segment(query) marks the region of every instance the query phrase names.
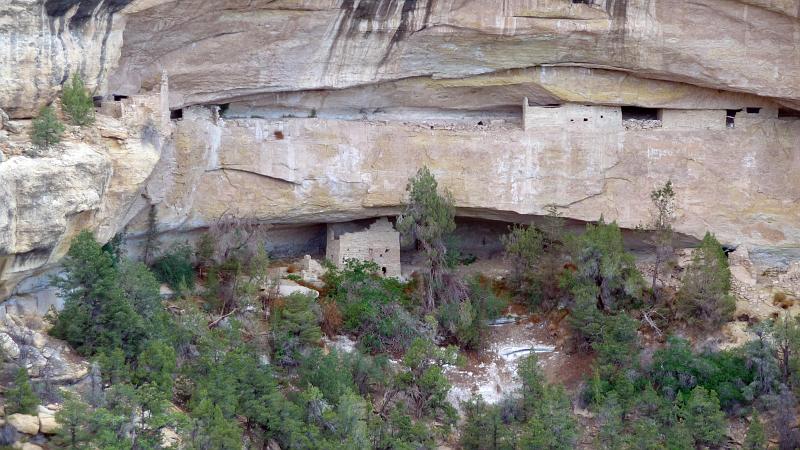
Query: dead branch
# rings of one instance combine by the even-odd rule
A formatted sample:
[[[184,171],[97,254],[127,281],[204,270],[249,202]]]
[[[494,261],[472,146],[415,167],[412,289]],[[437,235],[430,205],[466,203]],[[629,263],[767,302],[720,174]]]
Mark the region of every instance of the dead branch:
[[[663,334],[659,328],[650,317],[650,312],[646,311],[643,314],[643,318],[646,323],[654,330],[655,330],[660,338]]]
[[[208,326],[209,329],[212,329],[218,325],[221,321],[235,313],[238,309],[238,307],[236,307],[226,314],[223,315],[209,323]]]

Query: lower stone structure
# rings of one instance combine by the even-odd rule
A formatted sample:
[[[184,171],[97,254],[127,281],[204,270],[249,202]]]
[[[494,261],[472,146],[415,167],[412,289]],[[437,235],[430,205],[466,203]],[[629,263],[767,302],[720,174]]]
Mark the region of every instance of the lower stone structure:
[[[365,229],[360,231],[349,231],[359,226],[353,223],[339,224],[329,224],[327,232],[327,246],[326,257],[338,267],[342,267],[348,259],[355,259],[375,262],[380,268],[383,275],[387,277],[401,277],[400,250],[400,243],[399,234],[387,218],[382,217]]]

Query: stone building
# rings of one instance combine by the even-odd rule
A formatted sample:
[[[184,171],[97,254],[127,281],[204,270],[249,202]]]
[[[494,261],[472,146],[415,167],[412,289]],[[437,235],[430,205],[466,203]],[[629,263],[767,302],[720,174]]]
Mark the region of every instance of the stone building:
[[[365,229],[355,223],[349,223],[329,224],[327,230],[327,244],[326,257],[338,267],[342,267],[347,259],[356,259],[366,261],[372,261],[378,264],[383,275],[387,277],[401,277],[400,250],[400,235],[386,217],[382,217]]]
[[[523,98],[523,130],[538,128],[555,127],[566,130],[589,131],[646,130],[659,128],[668,129],[686,129],[721,130],[754,126],[770,120],[779,119],[779,109],[775,107],[752,106],[735,109],[711,109],[699,107],[695,109],[652,108],[633,106],[620,106],[586,105],[574,103],[540,106],[530,106],[527,98]]]

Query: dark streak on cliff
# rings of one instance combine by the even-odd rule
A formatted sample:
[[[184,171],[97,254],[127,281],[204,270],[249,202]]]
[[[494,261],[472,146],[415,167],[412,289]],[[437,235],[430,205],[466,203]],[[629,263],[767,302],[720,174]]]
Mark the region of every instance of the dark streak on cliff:
[[[612,58],[620,63],[627,61],[626,48],[625,44],[627,29],[627,0],[611,0],[607,5],[607,10],[612,22],[612,38],[613,42],[611,48],[612,54]]]
[[[133,0],[47,0],[45,4],[45,9],[48,15],[54,18],[63,16],[69,11],[76,6],[78,7],[70,22],[70,28],[75,29],[80,27],[90,19],[95,13],[99,6],[105,9],[107,13],[112,14],[120,10],[129,4]]]
[[[354,39],[361,35],[366,36],[374,32],[391,33],[384,54],[378,64],[383,65],[388,59],[392,51],[400,41],[417,31],[414,18],[419,8],[420,0],[403,0],[401,7],[398,0],[344,0],[340,6],[340,12],[339,21],[328,58],[328,65],[336,49],[341,45],[343,40]],[[430,17],[434,0],[426,0],[424,18],[419,29],[424,29]],[[400,7],[400,20],[398,26],[392,31],[386,25],[397,12]]]

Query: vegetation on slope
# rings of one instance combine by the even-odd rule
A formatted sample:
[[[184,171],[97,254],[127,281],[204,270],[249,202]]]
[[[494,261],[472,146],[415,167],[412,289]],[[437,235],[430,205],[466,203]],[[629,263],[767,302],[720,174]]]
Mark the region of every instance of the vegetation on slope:
[[[674,324],[690,315],[704,319],[694,327],[711,331],[730,318],[730,274],[719,243],[708,234],[675,296],[663,291],[653,297],[624,246],[618,225],[600,220],[578,236],[565,233],[555,212],[541,228],[515,226],[504,241],[512,269],[511,295],[543,314],[558,309],[568,311],[573,351],[594,354],[592,371],[575,399],[561,386],[547,383],[533,355],[521,360],[518,371],[521,387],[494,406],[476,397],[462,405],[462,417],[447,399],[450,386],[443,367],[460,364],[460,349],[481,349],[487,321],[499,316],[506,301],[485,279],[460,279],[446,237],[454,228],[451,201],[424,169],[410,181],[411,203],[400,228],[425,248],[426,274],[408,283],[382,277],[374,264],[350,260],[342,269],[329,268],[319,300],[297,293],[281,299],[268,294],[263,236],[253,223],[230,218],[215,225],[195,249],[176,247],[153,259],[153,269],[125,259],[113,245],[103,247],[85,232],[76,237],[64,262],[63,275],[56,281],[66,302],[51,331],[95,362],[90,392],[67,394],[57,420],[63,425],[56,441],[65,448],[162,448],[164,430],[176,430],[180,448],[213,449],[246,448],[419,449],[456,441],[465,449],[567,449],[591,438],[593,447],[621,449],[721,448],[727,445],[728,419],[752,416],[746,448],[764,448],[765,437],[774,426],[784,449],[799,443],[795,415],[800,321],[789,318],[759,325],[756,339],[739,349],[698,351],[676,334],[650,357],[643,357],[641,337],[656,327],[646,314],[657,310],[665,318],[658,333],[686,332]],[[321,336],[347,333],[359,343],[352,353],[321,348]],[[572,408],[577,405],[592,410],[599,431],[587,434]],[[13,394],[23,410],[32,404],[21,377]],[[180,290],[169,302],[161,299],[157,276]]]

